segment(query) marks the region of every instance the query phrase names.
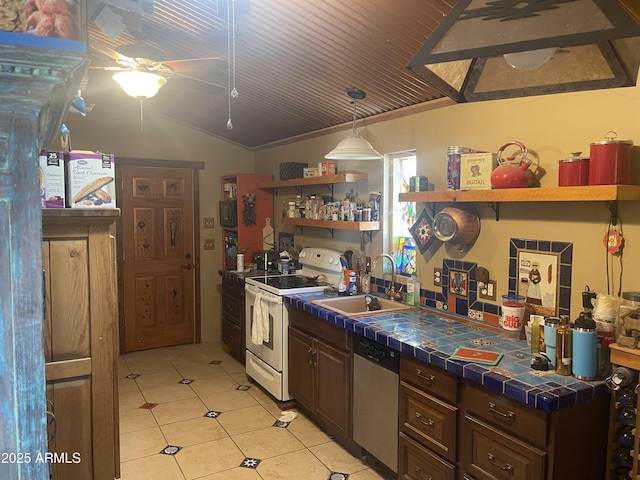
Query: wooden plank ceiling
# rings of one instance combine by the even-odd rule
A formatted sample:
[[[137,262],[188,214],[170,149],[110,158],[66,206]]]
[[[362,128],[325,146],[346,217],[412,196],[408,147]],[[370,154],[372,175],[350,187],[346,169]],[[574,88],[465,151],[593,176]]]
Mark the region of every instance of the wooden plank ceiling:
[[[217,87],[174,75],[155,97],[145,101],[144,108],[241,145],[252,148],[352,121],[353,110],[345,89],[355,86],[367,92],[366,99],[358,103],[358,118],[370,117],[443,97],[404,66],[452,7],[455,0],[249,0],[235,0],[235,84],[239,97],[231,101],[232,130],[227,128],[229,95],[227,70],[192,72],[192,76],[221,86]],[[91,64],[95,67],[115,66],[115,61],[104,54],[105,49],[138,42],[160,48],[166,60],[219,56],[233,64],[228,55],[227,0],[202,0],[156,0],[154,18],[143,16],[138,23],[129,21],[129,28],[112,41],[91,23],[89,29]],[[87,103],[95,103],[97,108],[112,95],[125,95],[110,77],[114,72],[90,69],[88,87],[84,93]]]

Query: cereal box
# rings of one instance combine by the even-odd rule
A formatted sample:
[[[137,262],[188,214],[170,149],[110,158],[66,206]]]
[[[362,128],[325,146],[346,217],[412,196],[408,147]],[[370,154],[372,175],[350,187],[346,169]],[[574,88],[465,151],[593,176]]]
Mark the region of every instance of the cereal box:
[[[496,153],[464,153],[460,155],[460,190],[491,189],[491,174],[496,165]]]
[[[39,158],[40,177],[42,206],[46,208],[65,208],[65,168],[63,156],[63,152],[49,151],[42,151]]]
[[[72,208],[116,208],[115,189],[115,173],[114,156],[110,154],[73,152],[66,154],[67,192],[67,205]]]

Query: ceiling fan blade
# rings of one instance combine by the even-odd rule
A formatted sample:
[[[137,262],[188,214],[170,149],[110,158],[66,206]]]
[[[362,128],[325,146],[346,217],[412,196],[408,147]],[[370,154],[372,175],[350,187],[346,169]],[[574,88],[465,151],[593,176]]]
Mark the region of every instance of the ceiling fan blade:
[[[227,63],[225,59],[218,57],[202,57],[204,58],[199,58],[175,60],[158,62],[154,63],[154,67],[159,64],[169,67],[175,72],[178,73],[189,71],[195,71],[203,73],[225,70],[227,67]]]
[[[132,68],[138,67],[139,63],[133,58],[125,55],[103,44],[96,42],[92,42],[88,45],[96,51],[114,60],[119,64],[125,67]]]
[[[179,73],[175,73],[171,76],[178,78],[183,81],[189,81],[197,83],[201,88],[204,87],[210,92],[215,94],[225,92],[227,88],[227,86],[216,83],[186,75]]]
[[[116,51],[122,56],[130,58],[135,60],[139,63],[146,65],[156,62],[160,62],[164,59],[164,55],[162,51],[149,45],[141,44],[126,44],[116,47]]]
[[[129,68],[117,67],[104,67],[94,66],[90,66],[89,69],[93,70],[112,71],[127,71],[131,70]]]

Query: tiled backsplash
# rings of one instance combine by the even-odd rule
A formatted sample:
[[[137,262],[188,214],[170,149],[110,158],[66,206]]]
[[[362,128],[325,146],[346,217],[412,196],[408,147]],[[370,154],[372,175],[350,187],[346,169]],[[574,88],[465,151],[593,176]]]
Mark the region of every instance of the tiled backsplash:
[[[476,274],[477,264],[460,260],[444,259],[442,267],[442,287],[433,290],[420,288],[420,304],[466,317],[487,322],[495,325],[499,325],[499,314],[500,292],[496,303],[478,300]],[[524,266],[518,264],[518,258],[525,264],[531,258],[535,261],[541,259],[538,263],[545,263],[545,277],[543,281],[550,285],[557,286],[556,293],[557,312],[552,315],[568,315],[570,306],[571,275],[573,247],[572,243],[541,240],[532,240],[512,238],[510,242],[509,265],[509,280],[508,291],[502,293],[519,293],[523,293],[521,286]],[[373,293],[384,295],[385,291],[390,285],[390,280],[373,277],[371,284]],[[542,314],[552,314],[541,306]],[[404,291],[405,286],[397,283],[396,288],[400,288]]]

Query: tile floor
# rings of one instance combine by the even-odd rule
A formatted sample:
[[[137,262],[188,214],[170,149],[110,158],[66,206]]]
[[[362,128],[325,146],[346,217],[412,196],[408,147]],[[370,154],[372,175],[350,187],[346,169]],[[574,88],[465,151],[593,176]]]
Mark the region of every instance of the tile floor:
[[[276,422],[282,413],[276,403],[256,385],[248,382],[243,366],[224,351],[211,343],[163,348],[127,354],[119,358],[121,478],[140,480],[346,480],[381,480],[385,478],[343,449],[301,413],[289,423]]]

